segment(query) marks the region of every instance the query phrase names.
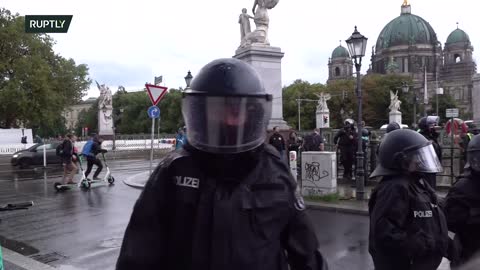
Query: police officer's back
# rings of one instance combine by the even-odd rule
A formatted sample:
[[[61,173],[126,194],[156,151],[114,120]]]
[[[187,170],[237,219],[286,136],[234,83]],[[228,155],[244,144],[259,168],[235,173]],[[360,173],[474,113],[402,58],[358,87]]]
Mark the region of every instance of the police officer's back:
[[[258,269],[273,270],[287,269],[287,261],[291,269],[324,269],[324,262],[318,250],[318,243],[313,229],[305,213],[303,200],[295,194],[296,185],[285,163],[273,147],[264,143],[266,136],[266,126],[270,118],[272,96],[266,94],[259,76],[251,66],[237,59],[219,59],[208,64],[200,71],[183,97],[182,111],[187,128],[188,144],[181,150],[172,152],[160,163],[146,185],[134,208],[124,239],[116,269],[141,269],[250,270]]]
[[[437,205],[437,199],[433,190],[422,178],[423,173],[433,173],[441,170],[441,165],[430,142],[415,131],[403,129],[390,132],[382,142],[379,151],[379,164],[370,177],[383,177],[372,194],[369,202],[370,224],[369,251],[372,256],[376,270],[432,270],[436,269],[447,252],[449,241],[445,218],[443,212]]]
[[[467,164],[463,177],[450,189],[446,198],[445,209],[449,230],[456,233],[455,238],[460,244],[460,256],[452,261],[453,265],[463,264],[472,258],[474,254],[480,251],[480,136],[476,135],[470,142],[467,149],[468,153],[467,158]]]

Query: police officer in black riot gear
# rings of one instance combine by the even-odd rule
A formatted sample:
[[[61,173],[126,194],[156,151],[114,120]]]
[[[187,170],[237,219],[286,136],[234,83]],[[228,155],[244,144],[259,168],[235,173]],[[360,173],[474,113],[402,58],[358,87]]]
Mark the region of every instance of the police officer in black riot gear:
[[[447,224],[442,210],[438,207],[437,198],[434,191],[423,178],[424,173],[433,173],[441,171],[442,167],[431,143],[417,132],[405,129],[399,129],[389,133],[381,143],[379,151],[379,163],[370,177],[382,177],[380,182],[372,193],[369,203],[370,224],[369,251],[373,259],[376,270],[432,270],[437,269],[443,257],[448,255],[447,252],[451,242],[448,236]]]
[[[287,166],[278,153],[271,145],[265,144],[267,123],[270,118],[272,97],[266,93],[260,77],[251,66],[237,59],[218,59],[203,67],[183,96],[182,110],[187,129],[187,143],[183,149],[171,153],[161,161],[147,183],[134,208],[123,242],[117,264],[117,270],[161,269],[172,270],[261,270],[310,269],[321,270],[328,269],[319,251],[315,233],[305,212],[305,204],[296,191],[297,186]]]
[[[338,131],[333,140],[335,145],[340,149],[340,161],[344,168],[343,178],[348,180],[352,180],[352,167],[354,162],[355,154],[357,146],[357,135],[354,128],[354,123],[350,120],[346,120],[344,123],[344,128]]]
[[[469,143],[467,150],[467,164],[463,175],[454,185],[449,191],[445,203],[445,211],[449,230],[455,233],[455,243],[459,243],[459,256],[452,259],[452,266],[456,266],[463,264],[472,259],[475,254],[480,251],[480,136],[476,135]]]
[[[423,117],[419,120],[418,124],[418,128],[419,128],[418,132],[424,136],[427,140],[431,141],[438,159],[442,162],[442,152],[440,144],[438,142],[439,133],[434,129],[438,122],[438,116],[426,116],[428,117]],[[424,177],[428,182],[433,189],[436,189],[436,174],[428,173]]]

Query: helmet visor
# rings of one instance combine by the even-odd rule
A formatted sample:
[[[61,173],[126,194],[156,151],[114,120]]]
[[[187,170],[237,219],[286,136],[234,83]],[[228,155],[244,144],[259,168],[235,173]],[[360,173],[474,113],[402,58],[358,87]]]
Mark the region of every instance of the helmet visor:
[[[265,141],[266,135],[266,128],[271,115],[271,102],[265,97],[218,96],[188,95],[183,98],[182,109],[184,119],[188,130],[187,135],[188,142],[196,148],[207,152],[216,153],[238,153],[250,150],[260,145]]]
[[[436,154],[435,150],[432,144],[430,144],[414,150],[405,153],[408,166],[406,169],[410,172],[435,173],[442,172],[443,170],[441,163],[438,158]]]

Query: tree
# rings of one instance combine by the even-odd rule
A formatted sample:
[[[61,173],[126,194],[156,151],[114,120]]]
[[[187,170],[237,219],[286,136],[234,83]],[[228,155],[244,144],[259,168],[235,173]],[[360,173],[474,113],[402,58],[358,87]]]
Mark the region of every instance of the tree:
[[[78,134],[82,134],[82,129],[86,127],[88,127],[88,132],[89,134],[96,133],[98,134],[98,98],[89,110],[82,110],[79,114],[79,118],[75,129],[75,133]]]
[[[331,82],[327,86],[327,92],[331,95],[331,99],[328,101],[328,105],[330,112],[330,126],[336,128],[341,128],[345,119],[352,118],[356,115],[357,101],[354,90],[355,86],[355,80],[352,79],[348,80],[340,80]]]
[[[88,78],[88,67],[84,65],[76,65],[73,59],[66,59],[55,53],[52,48],[54,44],[53,38],[45,34],[35,34],[25,33],[24,18],[17,14],[12,15],[10,11],[2,8],[0,12],[0,101],[0,126],[9,128],[22,126],[37,128],[41,136],[54,135],[53,132],[61,130],[65,120],[61,115],[65,108],[80,101],[88,88],[91,82]]]
[[[447,94],[443,94],[438,96],[438,109],[440,118],[440,122],[443,123],[447,122],[449,119],[446,118],[446,109],[453,108],[457,108],[457,104],[453,97],[452,96]],[[436,113],[436,98],[435,96],[430,99],[431,109],[427,111],[429,115],[435,115]],[[465,114],[460,114],[460,118],[464,120],[468,120],[469,115]]]
[[[303,81],[298,79],[288,86],[283,88],[283,115],[288,124],[298,129],[298,106],[297,99],[305,99],[318,100],[318,98],[315,94],[319,94],[326,89],[322,84],[311,84],[307,81]],[[311,130],[316,127],[316,108],[318,103],[306,101],[302,101],[300,106],[301,128],[303,130]]]
[[[124,134],[128,134],[151,133],[151,120],[147,114],[147,109],[151,106],[151,102],[145,89],[144,91],[135,92],[117,91],[113,97],[113,105],[114,109],[113,113],[115,122],[116,132]],[[180,127],[184,125],[181,110],[181,101],[182,95],[181,90],[173,89],[174,88],[168,90],[168,92],[162,99],[158,105],[161,111],[160,126],[160,132],[173,133]]]

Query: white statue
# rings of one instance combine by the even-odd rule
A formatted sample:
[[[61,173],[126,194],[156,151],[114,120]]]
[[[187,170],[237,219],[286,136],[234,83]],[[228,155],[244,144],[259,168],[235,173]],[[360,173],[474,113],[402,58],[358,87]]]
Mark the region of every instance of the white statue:
[[[327,101],[331,99],[331,95],[327,93],[328,94],[326,94],[322,92],[319,96],[319,94],[314,94],[318,97],[319,97],[317,108],[318,111],[326,111],[330,110],[328,108]]]
[[[99,109],[103,109],[104,107],[109,108],[113,107],[112,106],[112,93],[109,87],[105,86],[105,84],[100,85],[98,84],[100,83],[96,82],[98,88],[100,92],[99,103],[98,102]]]
[[[96,83],[98,88],[100,92],[100,95],[98,105],[99,110],[98,113],[98,117],[99,135],[113,135],[113,114],[112,97],[112,93],[110,89],[104,84],[100,85],[97,81]]]
[[[391,102],[389,108],[391,112],[399,112],[400,108],[401,102],[398,98],[398,90],[394,95],[393,91],[390,91]]]
[[[239,46],[243,46],[247,43],[247,39],[246,38],[249,33],[251,33],[250,20],[255,18],[253,17],[248,14],[247,13],[247,9],[245,8],[242,9],[242,14],[240,14],[239,19],[240,28],[241,36],[241,45]]]
[[[272,9],[278,4],[279,0],[255,0],[252,10],[254,17],[253,17],[256,27],[255,31],[251,32],[245,31],[249,28],[249,21],[247,29],[247,24],[244,20],[248,20],[252,17],[242,10],[242,16],[241,14],[239,22],[242,28],[241,32],[242,36],[242,42],[240,46],[241,47],[252,44],[257,44],[270,45],[268,39],[268,32],[269,22],[268,9]]]

